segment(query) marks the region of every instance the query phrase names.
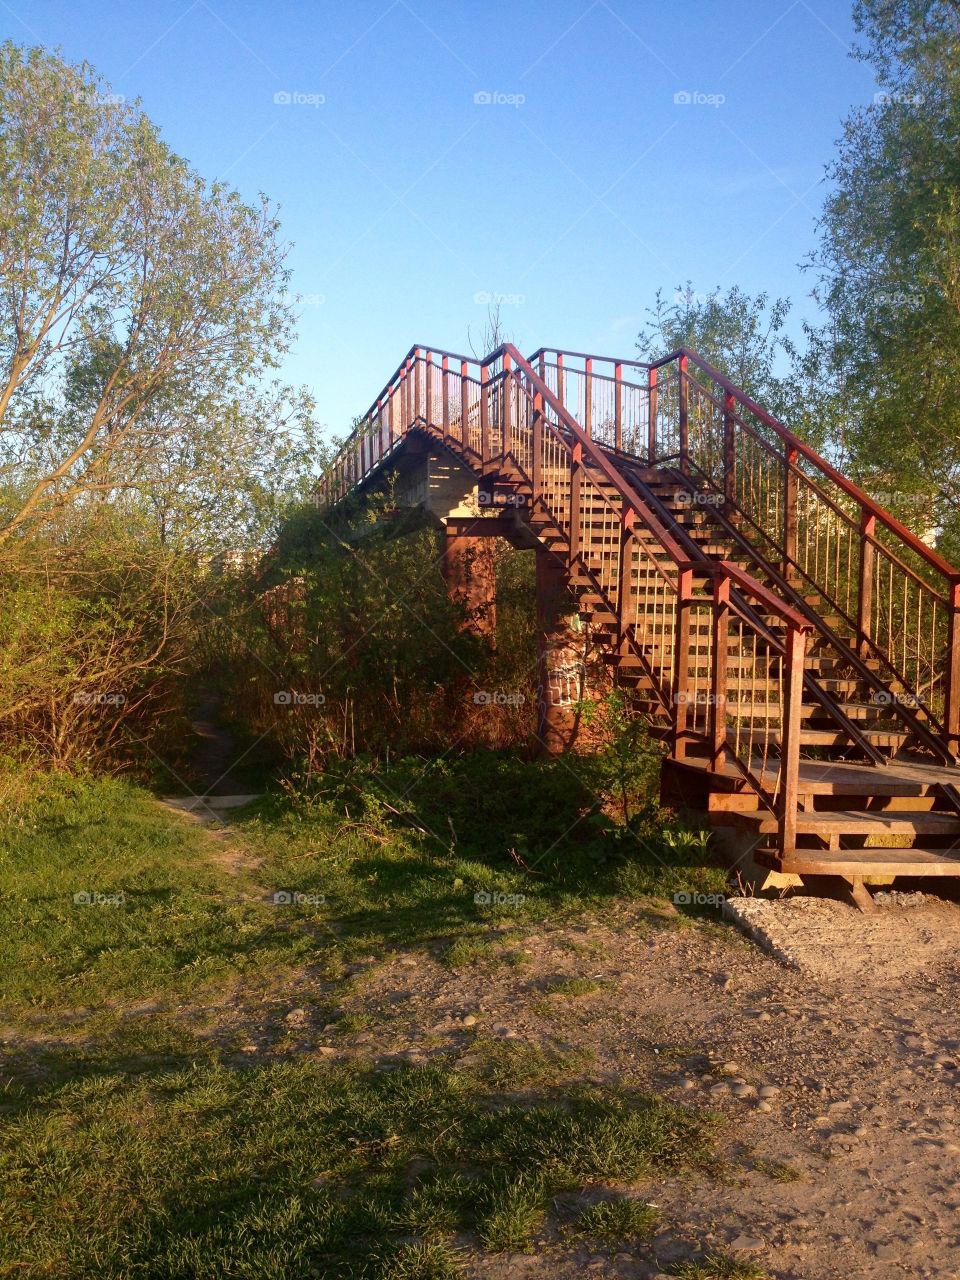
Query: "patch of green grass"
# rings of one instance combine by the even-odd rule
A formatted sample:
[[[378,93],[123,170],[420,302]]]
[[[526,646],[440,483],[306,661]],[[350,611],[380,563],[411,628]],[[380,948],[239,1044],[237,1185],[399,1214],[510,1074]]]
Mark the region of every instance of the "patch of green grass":
[[[473,1231],[486,1249],[524,1248],[544,1222],[554,1194],[598,1181],[619,1182],[711,1165],[715,1121],[641,1094],[579,1087],[518,1102],[488,1090],[478,1076],[429,1067],[403,1067],[388,1073],[303,1059],[232,1071],[214,1063],[136,1073],[105,1071],[58,1085],[36,1083],[7,1096],[12,1108],[0,1116],[0,1200],[5,1205],[0,1267],[61,1280],[126,1280],[131,1274],[189,1280],[202,1274],[275,1279],[314,1273],[343,1276],[454,1274],[455,1256],[444,1247],[457,1232]],[[405,1250],[413,1233],[436,1247]]]
[[[370,1015],[362,1012],[353,1012],[345,1014],[336,1021],[336,1030],[338,1034],[347,1035],[352,1035],[367,1029],[372,1025],[373,1020]]]
[[[768,1273],[757,1263],[730,1258],[726,1255],[716,1254],[706,1257],[698,1262],[689,1262],[674,1264],[667,1269],[667,1274],[677,1277],[681,1280],[770,1280]]]
[[[804,1181],[804,1173],[791,1164],[779,1161],[759,1158],[754,1160],[753,1165],[754,1170],[765,1175],[772,1180],[782,1183],[792,1183]]]
[[[591,994],[601,989],[603,985],[600,981],[583,977],[571,977],[557,980],[548,984],[545,989],[546,993],[550,995],[561,995],[577,997]]]
[[[457,938],[443,953],[440,959],[442,964],[449,969],[456,969],[470,965],[490,962],[496,954],[496,948],[489,942],[477,937],[466,936]]]
[[[215,861],[216,839],[210,833],[163,808],[141,788],[115,779],[86,780],[55,776],[37,782],[0,829],[0,1001],[7,1010],[108,1009],[127,1001],[171,995],[178,1001],[244,973],[265,972],[301,961],[311,950],[309,937],[290,927],[291,920],[261,896],[248,876],[227,874]]]
[[[612,1246],[636,1240],[646,1241],[655,1233],[659,1220],[659,1214],[655,1207],[639,1200],[623,1198],[596,1202],[583,1210],[572,1225],[570,1231],[574,1237],[599,1245]]]
[[[477,1235],[481,1245],[489,1251],[524,1251],[530,1248],[535,1234],[544,1226],[547,1216],[547,1193],[541,1178],[536,1172],[518,1177],[495,1175],[488,1183],[480,1208]]]
[[[441,1243],[431,1242],[407,1243],[401,1245],[392,1253],[382,1260],[378,1269],[378,1276],[385,1280],[454,1280],[463,1273],[459,1252]]]
[[[485,1084],[499,1091],[511,1091],[557,1085],[582,1068],[591,1060],[588,1051],[582,1049],[561,1052],[515,1040],[493,1039],[478,1035],[471,1049],[471,1057],[477,1060],[472,1070]]]

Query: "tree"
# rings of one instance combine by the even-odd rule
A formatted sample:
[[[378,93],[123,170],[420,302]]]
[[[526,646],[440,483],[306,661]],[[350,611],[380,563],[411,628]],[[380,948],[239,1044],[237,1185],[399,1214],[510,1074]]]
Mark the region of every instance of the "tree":
[[[833,184],[822,218],[820,247],[814,259],[819,279],[817,294],[831,318],[830,360],[846,372],[844,392],[850,408],[848,445],[860,476],[888,494],[888,504],[913,515],[913,522],[938,522],[948,542],[960,520],[960,5],[954,0],[859,0],[853,14],[864,42],[857,55],[873,67],[880,87],[873,104],[849,115],[830,174]]]
[[[292,318],[277,219],[264,198],[250,207],[222,183],[208,184],[166,146],[139,107],[112,96],[89,65],[74,66],[47,51],[0,45],[0,481],[0,545],[66,507],[136,485],[189,464],[195,489],[217,490],[216,478],[203,468],[225,456],[224,442],[237,440],[238,415],[288,345]]]
[[[638,335],[637,345],[643,359],[654,360],[681,347],[693,350],[771,411],[778,412],[784,397],[783,379],[774,371],[779,358],[792,349],[781,332],[790,307],[789,301],[781,298],[771,301],[765,292],[752,297],[736,285],[723,294],[717,289],[706,295],[696,293],[689,282],[684,288],[677,290],[671,302],[660,289],[656,292],[654,307],[648,309],[651,324]]]

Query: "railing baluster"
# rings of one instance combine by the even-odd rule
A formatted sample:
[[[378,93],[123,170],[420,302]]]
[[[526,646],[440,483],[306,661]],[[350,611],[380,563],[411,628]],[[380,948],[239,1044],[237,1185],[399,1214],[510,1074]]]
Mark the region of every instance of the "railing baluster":
[[[726,695],[728,672],[730,580],[720,572],[714,577],[714,604],[713,611],[711,693],[713,700],[710,710],[710,737],[711,741],[710,770],[715,772],[724,760],[726,737]]]
[[[488,399],[489,377],[489,370],[487,365],[483,363],[480,367],[480,419],[481,441],[481,461],[484,466],[490,461],[489,413]]]
[[[585,362],[584,385],[584,415],[583,428],[586,435],[592,438],[593,414],[592,396],[593,380],[592,374],[593,364],[592,359],[587,358]]]
[[[778,802],[779,838],[781,854],[796,848],[799,771],[799,758],[805,645],[805,630],[788,621],[782,697],[781,774]]]
[[[513,452],[513,431],[511,361],[509,354],[505,353],[503,359],[502,396],[502,456],[505,458]]]
[[[686,475],[690,471],[689,452],[688,397],[689,393],[688,375],[687,371],[689,362],[687,356],[681,356],[678,362],[678,420],[679,442],[679,463],[681,472]]]
[[[960,745],[960,577],[956,577],[951,580],[949,592],[947,639],[947,657],[945,675],[944,704],[944,726],[949,747],[955,753]]]
[[[859,541],[860,545],[858,589],[857,624],[857,648],[861,658],[869,655],[871,645],[873,628],[872,608],[875,554],[873,541],[876,521],[874,516],[865,510],[861,510]]]
[[[622,383],[623,373],[622,363],[617,362],[615,366],[615,381],[614,424],[615,428],[614,447],[618,450],[622,450],[623,444],[623,387]]]
[[[450,429],[449,388],[449,359],[447,355],[443,355],[442,360],[441,386],[442,404],[442,425],[444,438],[449,438],[451,434]]]
[[[648,461],[650,466],[655,466],[657,458],[657,429],[658,407],[658,369],[654,367],[648,370]]]
[[[674,637],[674,666],[672,691],[673,703],[673,757],[681,761],[686,755],[687,742],[685,736],[688,718],[688,701],[690,693],[689,653],[690,649],[690,610],[692,599],[693,573],[691,569],[685,568],[678,571],[677,582],[676,614]]]

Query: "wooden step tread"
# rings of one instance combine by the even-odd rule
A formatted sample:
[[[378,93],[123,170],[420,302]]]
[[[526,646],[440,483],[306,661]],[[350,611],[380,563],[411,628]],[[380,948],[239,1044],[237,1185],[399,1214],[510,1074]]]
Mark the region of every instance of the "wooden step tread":
[[[807,835],[915,835],[960,836],[960,816],[939,811],[899,811],[867,813],[862,810],[822,810],[797,814],[797,833]],[[778,827],[776,818],[766,811],[759,810],[751,812],[711,812],[711,820],[714,824],[744,827],[760,834],[776,833]]]
[[[829,850],[786,850],[782,857],[770,851],[756,850],[755,857],[761,865],[787,874],[859,876],[960,876],[960,851],[952,854],[945,851],[914,849],[870,849],[830,851]]]

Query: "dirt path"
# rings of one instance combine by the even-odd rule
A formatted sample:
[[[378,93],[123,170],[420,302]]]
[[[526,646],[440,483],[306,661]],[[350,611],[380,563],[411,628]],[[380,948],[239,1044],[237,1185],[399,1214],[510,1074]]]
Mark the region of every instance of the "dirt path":
[[[873,968],[856,935],[865,918],[841,906],[847,961],[839,977],[787,967],[727,925],[681,922],[631,907],[605,912],[603,918],[503,935],[484,956],[451,972],[438,952],[395,953],[386,963],[371,959],[352,967],[346,998],[341,985],[338,1003],[361,1029],[346,1035],[320,1020],[330,984],[305,974],[294,999],[282,989],[259,1001],[253,1025],[240,997],[231,1015],[248,1057],[280,1052],[374,1058],[386,1068],[393,1061],[461,1060],[482,1051],[484,1040],[499,1039],[581,1061],[572,1072],[602,1081],[645,1085],[676,1101],[714,1108],[728,1116],[727,1174],[721,1179],[659,1182],[639,1190],[658,1203],[666,1226],[650,1246],[595,1256],[543,1239],[534,1254],[478,1259],[469,1274],[478,1280],[593,1275],[646,1280],[674,1260],[720,1248],[787,1280],[886,1280],[895,1277],[960,1277],[960,1142],[956,1125],[960,1094],[960,1027],[958,1023],[960,907],[930,899],[886,926],[913,939],[929,927],[953,942],[915,955],[915,965]],[[809,953],[823,951],[822,929]]]

